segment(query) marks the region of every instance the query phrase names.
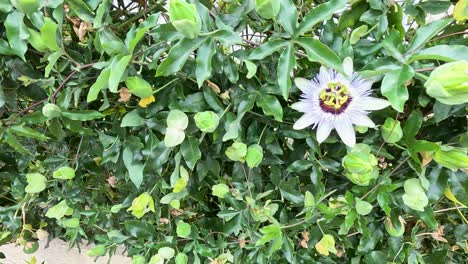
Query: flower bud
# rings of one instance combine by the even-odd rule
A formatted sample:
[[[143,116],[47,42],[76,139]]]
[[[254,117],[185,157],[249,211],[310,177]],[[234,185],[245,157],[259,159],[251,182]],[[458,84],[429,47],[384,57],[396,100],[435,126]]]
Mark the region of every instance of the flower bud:
[[[42,109],[42,114],[49,119],[56,118],[54,117],[58,117],[61,115],[61,111],[60,107],[54,104],[50,103],[47,103]]]
[[[447,146],[443,146],[433,154],[433,159],[441,165],[454,171],[456,171],[459,169],[468,169],[468,160],[467,151],[462,149]]]
[[[424,85],[426,89],[427,94],[441,102],[448,105],[454,105],[468,102],[468,61],[463,61],[463,60],[445,64],[435,69],[431,74],[429,78]]]
[[[194,4],[190,4],[182,0],[169,0],[169,14],[171,23],[177,31],[178,31],[186,37],[192,39],[196,37],[200,34],[201,30],[201,20]]]
[[[255,8],[257,13],[261,16],[266,19],[271,19],[275,17],[278,13],[280,10],[280,1],[276,0],[256,0],[256,6]]]
[[[255,144],[248,147],[246,157],[245,159],[249,168],[253,168],[256,167],[261,164],[261,163],[263,159],[263,149],[260,145],[256,144]]]
[[[377,166],[378,162],[375,156],[369,152],[371,151],[370,146],[363,144],[358,144],[348,152],[348,154],[342,159],[342,164],[345,170],[345,174],[350,181],[358,185],[363,186],[367,186],[371,180],[378,177],[378,168]]]

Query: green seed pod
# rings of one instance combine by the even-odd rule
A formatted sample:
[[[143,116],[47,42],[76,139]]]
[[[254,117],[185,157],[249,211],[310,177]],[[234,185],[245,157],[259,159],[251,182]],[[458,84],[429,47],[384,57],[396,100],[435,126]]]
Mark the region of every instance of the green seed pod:
[[[204,112],[200,112],[195,115],[194,118],[196,125],[201,131],[207,133],[211,133],[215,131],[218,126],[219,122],[219,117],[214,112],[210,111],[206,111]]]
[[[256,0],[256,6],[255,8],[257,13],[261,16],[266,19],[271,19],[273,18],[279,13],[280,9],[280,1],[276,0]]]
[[[385,123],[381,126],[381,130],[382,138],[388,143],[395,143],[399,141],[400,141],[403,136],[403,132],[399,121],[395,120],[391,118],[386,118]]]
[[[459,169],[468,169],[468,160],[467,151],[462,149],[447,146],[443,146],[433,154],[433,159],[441,165],[454,171],[456,171]]]
[[[132,77],[128,77],[125,81],[125,83],[127,87],[130,91],[131,93],[141,98],[146,98],[152,95],[153,93],[152,87],[148,82],[141,78],[136,76]]]
[[[61,116],[61,108],[55,104],[49,103],[42,108],[42,114],[49,119],[50,119]]]
[[[201,30],[201,20],[194,4],[190,4],[182,0],[169,0],[169,14],[171,23],[177,31],[178,31],[186,37],[192,39],[196,37],[200,34]]]
[[[435,69],[431,74],[429,78],[424,85],[426,88],[426,93],[432,97],[445,104],[450,105],[462,104],[468,102],[468,61],[457,61],[445,64]]]

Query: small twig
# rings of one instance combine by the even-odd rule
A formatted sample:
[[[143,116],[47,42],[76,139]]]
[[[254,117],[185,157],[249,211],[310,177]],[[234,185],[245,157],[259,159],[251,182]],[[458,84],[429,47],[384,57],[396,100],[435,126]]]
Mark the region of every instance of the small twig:
[[[415,72],[420,72],[431,71],[437,68],[435,67],[430,67],[426,68],[416,69]]]
[[[434,41],[448,37],[461,34],[468,34],[468,30],[463,31],[457,32],[456,32],[448,34],[433,38],[431,41]]]

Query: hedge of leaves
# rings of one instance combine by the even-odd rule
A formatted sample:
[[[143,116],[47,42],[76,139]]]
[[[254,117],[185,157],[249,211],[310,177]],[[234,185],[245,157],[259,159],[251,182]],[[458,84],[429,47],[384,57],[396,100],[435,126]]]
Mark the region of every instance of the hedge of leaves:
[[[98,257],[113,253],[122,244],[136,263],[466,263],[468,228],[466,216],[468,200],[466,110],[468,92],[467,1],[311,0],[138,1],[106,0],[0,0],[0,203],[0,244],[16,241],[30,254],[37,250],[37,241],[59,237],[74,246],[90,241],[96,245],[86,254]],[[372,88],[370,96],[380,99],[382,110],[360,112],[370,116],[358,123],[355,116],[324,115],[320,121],[312,122],[318,116],[297,111],[299,101],[309,99],[327,111],[345,108],[356,99],[349,81],[359,75],[361,84]],[[339,133],[332,131],[328,138],[320,122],[334,122]],[[355,133],[356,143],[343,140]],[[315,89],[321,92],[314,98],[307,94]],[[351,64],[358,75],[349,75]],[[342,80],[335,83],[327,73]],[[338,128],[348,123],[347,131]]]

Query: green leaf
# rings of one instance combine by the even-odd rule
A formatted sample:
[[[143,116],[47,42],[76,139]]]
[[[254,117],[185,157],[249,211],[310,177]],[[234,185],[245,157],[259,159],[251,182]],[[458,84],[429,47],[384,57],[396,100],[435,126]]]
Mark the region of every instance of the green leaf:
[[[70,218],[72,219],[67,219],[62,222],[65,227],[68,228],[78,228],[80,226],[80,222],[79,218]]]
[[[90,88],[87,97],[87,102],[89,103],[95,101],[100,91],[105,88],[108,84],[108,80],[110,76],[110,68],[104,68],[99,75],[96,80]]]
[[[35,194],[33,193],[38,193],[42,191],[46,188],[47,178],[43,175],[40,173],[30,173],[26,174],[26,179],[28,183],[28,184],[25,188],[25,192],[28,193]]]
[[[138,113],[138,109],[134,109],[126,114],[122,119],[121,125],[119,126],[124,127],[133,127],[140,126],[144,125],[144,120]]]
[[[74,111],[63,111],[61,115],[72,120],[82,121],[86,121],[103,118],[105,115],[97,111],[93,110],[78,110]]]
[[[272,0],[256,0],[256,3],[255,8],[257,13],[261,16],[266,19],[271,19],[275,17],[277,17],[276,16],[280,10],[280,1]]]
[[[87,251],[87,255],[91,257],[95,257],[104,256],[106,252],[106,248],[105,245],[102,244],[100,245],[95,246]]]
[[[289,44],[289,42],[285,40],[281,39],[272,39],[265,43],[264,43],[252,51],[248,58],[248,59],[253,60],[261,60],[272,54],[277,51],[278,51],[285,46]]]
[[[92,23],[94,18],[93,11],[93,10],[82,0],[66,0],[71,10],[82,20],[88,22]]]
[[[356,205],[356,210],[359,215],[367,215],[371,212],[373,207],[372,204],[371,204],[356,197],[355,199]]]
[[[75,170],[72,168],[67,166],[63,166],[56,170],[53,174],[53,178],[68,180],[75,178]]]
[[[420,180],[416,178],[412,178],[414,179],[409,179],[405,181],[404,186],[405,194],[402,195],[403,202],[409,207],[417,211],[421,211],[424,212],[424,207],[428,205],[428,199],[421,184],[420,185]]]
[[[58,25],[49,18],[45,16],[44,20],[44,24],[40,30],[42,41],[50,51],[57,51],[61,50],[61,49],[57,43],[57,40],[56,33],[58,29]]]
[[[353,30],[350,36],[349,41],[351,45],[353,45],[357,43],[360,39],[366,35],[367,35],[368,27],[367,25],[361,25],[361,26]]]
[[[149,212],[155,212],[154,200],[148,192],[144,192],[134,199],[133,198],[132,204],[127,210],[127,211],[131,211],[134,216],[139,219]]]
[[[203,43],[197,51],[196,64],[196,75],[197,83],[200,88],[206,80],[209,79],[212,73],[212,58],[216,51],[216,47],[213,38],[207,38]]]
[[[453,18],[446,18],[444,19],[437,19],[423,26],[417,30],[407,50],[408,50],[407,53],[412,53],[419,49],[428,41],[435,36],[442,30],[447,26],[453,22]]]
[[[101,28],[102,26],[104,15],[109,12],[109,7],[111,6],[112,2],[112,0],[103,0],[100,4],[97,10],[96,9],[96,14],[93,25],[94,28]]]
[[[247,79],[251,79],[256,74],[257,70],[257,65],[250,61],[246,60],[242,61],[244,62],[248,71],[247,75],[246,76]]]
[[[304,197],[304,207],[312,207],[316,205],[316,203],[315,198],[311,192],[307,191],[306,190]]]
[[[24,60],[26,60],[24,55],[28,48],[27,45],[27,41],[26,41],[29,37],[29,31],[25,24],[23,20],[24,18],[24,14],[19,12],[15,10],[9,14],[4,21],[4,26],[6,30],[6,35],[8,39],[8,42],[11,48],[13,53]]]
[[[292,36],[293,36],[297,27],[297,18],[298,20],[297,8],[292,0],[281,0],[280,2],[279,0],[281,6],[277,18],[278,23]]]
[[[422,125],[423,121],[423,115],[422,113],[419,109],[415,109],[410,115],[406,121],[405,125],[403,128],[403,132],[406,138],[409,139],[414,139]]]
[[[168,128],[174,128],[182,130],[184,130],[187,128],[188,124],[188,118],[186,114],[180,110],[174,109],[175,110],[171,110],[168,115],[166,120]]]
[[[309,60],[319,62],[323,64],[329,68],[332,68],[336,70],[345,75],[342,63],[339,57],[328,47],[318,40],[311,38],[300,38],[296,40],[296,41],[305,51]]]
[[[152,95],[153,94],[153,90],[151,84],[150,84],[145,80],[144,79],[137,76],[134,76],[126,78],[125,83],[127,87],[130,91],[133,94],[141,98],[146,98]]]
[[[212,189],[212,195],[216,196],[222,199],[223,197],[224,199],[225,195],[229,193],[229,187],[225,184],[221,183],[219,184],[213,185],[211,189]]]
[[[260,165],[263,160],[263,149],[260,145],[256,144],[252,145],[250,145],[247,150],[247,153],[245,157],[245,160],[249,168],[254,168]]]
[[[69,207],[68,206],[65,200],[62,200],[61,202],[49,208],[45,215],[46,217],[50,218],[54,218],[58,220],[59,220],[65,216],[66,215],[70,215],[73,213],[73,209]]]
[[[179,252],[176,257],[175,262],[177,264],[186,264],[188,263],[188,259],[189,259],[188,257],[185,253]]]
[[[201,152],[198,146],[199,146],[199,142],[197,138],[188,136],[187,140],[183,141],[180,150],[185,161],[190,169],[190,171],[194,169],[197,162],[201,157]]]
[[[382,135],[382,137],[386,142],[391,144],[400,141],[403,136],[403,132],[399,121],[395,120],[391,118],[387,118],[384,124],[380,127]]]
[[[345,7],[348,1],[346,0],[332,0],[322,4],[321,4],[316,7],[308,13],[305,16],[299,25],[298,29],[296,32],[295,36],[303,35],[306,32],[310,30],[317,24],[327,20],[331,18],[334,13]]]
[[[463,45],[438,45],[425,49],[421,50],[417,52],[412,56],[408,59],[407,63],[411,63],[418,60],[438,60],[442,61],[451,62],[459,60],[468,60],[468,47]]]
[[[191,228],[190,224],[183,222],[185,221],[179,220],[177,223],[176,231],[177,235],[178,236],[183,238],[187,238],[190,236],[191,232]]]
[[[177,128],[168,127],[165,134],[164,141],[165,146],[168,148],[174,147],[180,144],[184,141],[185,137],[185,131]]]
[[[119,60],[118,57],[115,57],[110,67],[110,74],[108,84],[109,90],[113,93],[117,93],[118,91],[118,86],[125,71],[132,57],[132,55],[122,56]]]
[[[400,69],[392,71],[386,74],[382,81],[381,90],[382,94],[388,99],[394,109],[400,112],[403,112],[405,102],[409,99],[409,94],[406,86],[405,85],[407,81],[411,79],[415,75],[414,71],[411,67],[407,65],[403,65]]]
[[[255,245],[258,246],[266,244],[266,243],[271,241],[272,246],[271,247],[271,253],[280,249],[282,245],[283,234],[282,234],[280,226],[277,224],[271,224],[260,229],[260,231],[263,235],[256,243]]]
[[[259,96],[258,95],[256,102],[257,106],[261,107],[263,111],[264,114],[268,115],[273,116],[275,120],[280,121],[282,121],[283,117],[283,109],[279,101],[275,96],[267,94],[263,94]]]
[[[21,154],[31,154],[17,139],[15,136],[7,131],[3,136],[3,142],[5,142],[16,151]]]
[[[176,44],[172,47],[168,54],[166,59],[159,65],[156,72],[156,76],[167,76],[175,73],[181,70],[183,66],[193,51],[202,45],[206,38],[204,37],[200,37],[193,39],[188,39],[186,38],[181,40]]]
[[[163,258],[168,260],[173,258],[175,255],[175,250],[173,248],[169,247],[163,247],[158,249],[158,254],[163,257]]]
[[[17,126],[11,126],[9,129],[9,131],[19,136],[37,139],[40,140],[46,140],[50,138],[44,135],[44,134],[37,131],[29,127],[16,125]]]
[[[403,61],[403,56],[401,52],[401,48],[403,40],[401,36],[399,31],[395,30],[391,30],[388,36],[387,35],[383,41],[382,40],[382,45],[389,53],[392,56],[397,60],[399,61]]]
[[[278,61],[277,72],[278,85],[281,91],[283,97],[286,101],[289,96],[289,91],[292,85],[291,78],[291,72],[294,67],[296,62],[293,45],[294,44],[290,43],[283,52],[280,57]]]
[[[134,160],[132,151],[128,147],[124,149],[122,156],[123,161],[128,171],[129,177],[133,184],[138,188],[140,187],[144,177],[143,175],[144,165],[142,162],[139,162]]]
[[[234,142],[231,146],[226,149],[225,153],[226,155],[230,160],[243,162],[245,161],[245,157],[247,154],[247,145],[241,142]]]
[[[146,258],[144,256],[140,255],[134,255],[132,258],[132,263],[130,264],[147,264],[146,262]]]
[[[48,63],[48,64],[45,69],[45,73],[44,75],[47,79],[49,76],[51,71],[60,57],[61,55],[62,57],[63,53],[60,49],[60,51],[57,51],[51,54],[47,57]]]

